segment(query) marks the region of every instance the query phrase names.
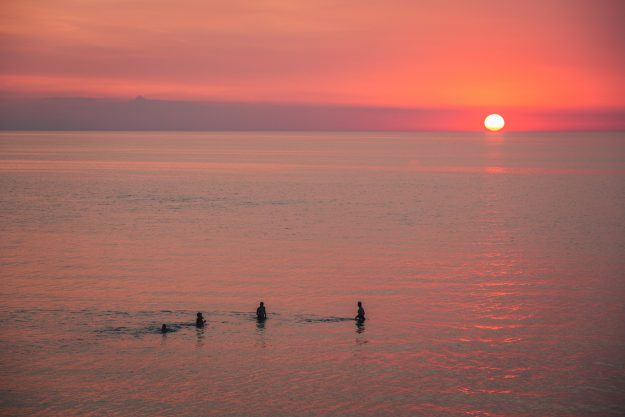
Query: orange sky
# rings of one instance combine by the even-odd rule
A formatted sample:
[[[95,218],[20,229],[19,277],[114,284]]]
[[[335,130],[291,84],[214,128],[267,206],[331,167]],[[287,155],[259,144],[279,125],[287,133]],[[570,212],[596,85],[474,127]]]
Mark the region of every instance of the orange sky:
[[[625,3],[621,0],[534,0],[514,1],[492,0],[352,0],[230,0],[226,1],[172,0],[17,0],[0,2],[0,94],[12,97],[80,96],[85,97],[130,98],[139,95],[159,99],[289,102],[399,107],[474,108],[574,109],[625,108],[625,30],[619,28],[625,20]]]

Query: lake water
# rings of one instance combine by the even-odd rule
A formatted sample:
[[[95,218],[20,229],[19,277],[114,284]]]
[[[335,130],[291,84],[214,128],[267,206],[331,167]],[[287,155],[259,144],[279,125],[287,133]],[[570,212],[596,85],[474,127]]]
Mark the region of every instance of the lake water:
[[[480,133],[0,133],[0,415],[41,416],[609,416],[624,416],[625,368],[625,133],[484,134]],[[265,302],[270,318],[262,325],[252,317],[260,299]],[[368,320],[360,327],[353,320],[360,299]],[[198,310],[209,320],[205,329],[196,329],[192,324]],[[163,322],[175,331],[160,335]]]

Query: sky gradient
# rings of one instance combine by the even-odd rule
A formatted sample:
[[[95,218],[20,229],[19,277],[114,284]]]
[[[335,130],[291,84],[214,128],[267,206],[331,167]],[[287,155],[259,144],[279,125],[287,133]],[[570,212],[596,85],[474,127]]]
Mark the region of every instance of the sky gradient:
[[[625,31],[620,27],[625,19],[625,3],[619,0],[533,0],[509,3],[495,0],[361,1],[269,1],[235,0],[226,2],[153,0],[145,1],[19,0],[0,3],[0,98],[8,105],[17,100],[36,100],[54,97],[84,97],[128,101],[139,95],[155,100],[316,105],[396,109],[438,109],[467,115],[508,111],[507,121],[520,130],[548,128],[577,129],[580,121],[545,119],[548,114],[598,114],[602,117],[580,128],[622,128],[625,105]],[[440,129],[469,130],[478,125],[461,117]]]

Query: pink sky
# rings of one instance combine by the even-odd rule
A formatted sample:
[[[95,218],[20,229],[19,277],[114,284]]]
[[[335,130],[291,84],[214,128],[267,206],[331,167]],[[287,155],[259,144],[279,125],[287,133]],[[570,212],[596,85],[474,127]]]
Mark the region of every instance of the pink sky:
[[[620,27],[625,20],[625,2],[618,0],[546,0],[506,1],[496,0],[360,1],[231,0],[227,1],[115,0],[4,1],[0,6],[0,91],[4,97],[93,97],[128,99],[141,95],[154,99],[212,101],[285,102],[414,108],[516,109],[519,115],[535,111],[625,109],[625,31]],[[532,120],[515,120],[520,128],[532,126]]]

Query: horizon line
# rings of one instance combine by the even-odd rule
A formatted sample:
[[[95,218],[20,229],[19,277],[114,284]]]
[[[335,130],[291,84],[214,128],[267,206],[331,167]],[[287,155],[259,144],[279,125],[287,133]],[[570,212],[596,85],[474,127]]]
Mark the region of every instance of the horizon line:
[[[109,129],[7,129],[0,127],[0,134],[11,133],[89,133],[97,132],[104,133],[253,133],[257,132],[270,133],[423,133],[482,134],[493,137],[511,134],[515,134],[534,133],[538,134],[545,133],[559,133],[563,134],[572,133],[621,133],[625,134],[625,129],[564,129],[542,130],[509,130],[492,132],[487,130],[437,130],[381,129],[377,130],[373,129],[286,129],[282,130],[278,129],[231,129],[227,130],[219,129]]]

